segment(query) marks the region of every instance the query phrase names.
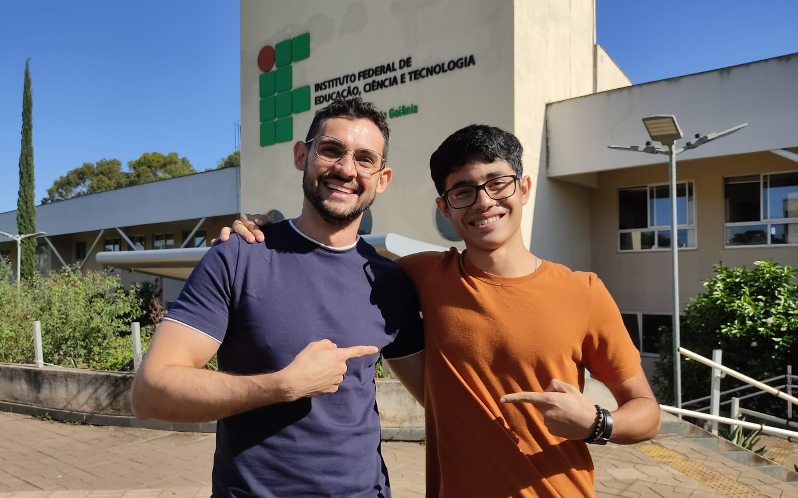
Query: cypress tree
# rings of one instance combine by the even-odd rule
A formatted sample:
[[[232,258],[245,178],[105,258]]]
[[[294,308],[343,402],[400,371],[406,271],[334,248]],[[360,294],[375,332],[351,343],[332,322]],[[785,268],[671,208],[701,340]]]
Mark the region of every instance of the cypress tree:
[[[36,232],[36,209],[34,203],[34,168],[32,134],[32,106],[31,83],[28,60],[26,62],[24,84],[22,122],[21,152],[19,162],[19,187],[17,209],[17,229],[19,234],[28,234]],[[21,278],[30,278],[34,275],[35,269],[34,263],[36,244],[36,237],[29,237],[22,241],[21,260]]]

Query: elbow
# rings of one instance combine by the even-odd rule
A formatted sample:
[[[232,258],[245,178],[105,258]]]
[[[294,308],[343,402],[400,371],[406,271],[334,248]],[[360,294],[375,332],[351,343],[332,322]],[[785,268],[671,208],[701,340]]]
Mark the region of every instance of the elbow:
[[[152,398],[148,393],[149,390],[146,384],[146,380],[143,379],[141,370],[136,376],[133,383],[131,395],[131,408],[133,413],[136,418],[143,420],[155,418],[155,414],[153,410],[153,404],[150,402]]]

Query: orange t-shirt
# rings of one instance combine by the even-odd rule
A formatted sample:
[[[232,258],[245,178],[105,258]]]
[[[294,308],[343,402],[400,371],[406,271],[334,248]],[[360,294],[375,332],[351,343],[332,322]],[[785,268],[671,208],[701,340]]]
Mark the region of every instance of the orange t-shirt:
[[[415,285],[423,312],[426,339],[425,390],[427,462],[427,495],[452,498],[561,497],[595,496],[592,461],[585,442],[553,437],[543,424],[543,416],[530,404],[501,404],[501,395],[522,391],[542,392],[554,377],[583,389],[585,367],[600,381],[622,381],[638,373],[641,358],[629,337],[613,299],[595,274],[578,272],[545,260],[534,273],[518,278],[504,278],[485,273],[470,263],[467,257],[454,249],[444,253],[421,253],[402,258],[399,263]]]

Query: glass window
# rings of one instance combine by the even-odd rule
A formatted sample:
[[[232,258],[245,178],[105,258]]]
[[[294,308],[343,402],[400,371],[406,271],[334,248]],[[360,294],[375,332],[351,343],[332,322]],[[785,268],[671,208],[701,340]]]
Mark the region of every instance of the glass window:
[[[641,341],[639,321],[637,313],[622,313],[622,318],[625,326],[635,347],[640,351],[641,349]]]
[[[47,245],[41,244],[43,245],[37,245],[35,250],[34,265],[35,271],[39,273],[42,277],[47,276],[50,270],[50,251]]]
[[[670,327],[672,324],[672,315],[650,314],[642,314],[642,340],[643,348],[640,352],[654,354],[659,354],[659,341],[661,334],[660,327],[665,326]]]
[[[188,241],[184,247],[186,248],[207,247],[208,243],[205,230],[199,230],[194,233],[193,240]],[[191,233],[190,231],[183,231],[182,235],[182,239],[184,243]]]
[[[671,212],[670,189],[668,185],[655,185],[619,189],[619,250],[624,251],[634,251],[664,249],[671,247],[671,234],[669,229],[671,221]],[[680,248],[696,247],[695,212],[694,187],[692,182],[683,182],[676,185],[676,193],[678,236],[678,244]]]
[[[754,175],[724,178],[724,213],[726,246],[769,245],[798,244],[798,172],[776,174]]]
[[[75,243],[75,259],[78,261],[83,261],[86,257],[86,241],[79,241]]]
[[[110,238],[104,240],[104,252],[116,252],[121,250],[121,238]]]
[[[160,249],[169,249],[174,248],[174,234],[155,234],[153,237],[153,249],[159,250]]]
[[[128,248],[128,250],[146,250],[146,236],[133,236],[129,239],[133,244],[133,246]]]

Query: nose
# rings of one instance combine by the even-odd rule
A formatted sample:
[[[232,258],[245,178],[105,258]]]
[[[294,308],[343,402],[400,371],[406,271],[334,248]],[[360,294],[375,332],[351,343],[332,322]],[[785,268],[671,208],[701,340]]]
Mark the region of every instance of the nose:
[[[476,195],[476,199],[471,208],[478,209],[486,209],[491,207],[495,205],[496,201],[490,197],[487,193],[486,189],[484,187],[477,190]]]
[[[356,166],[354,160],[354,152],[347,149],[345,152],[343,157],[336,162],[336,166],[341,173],[351,177],[357,176],[357,171]]]

